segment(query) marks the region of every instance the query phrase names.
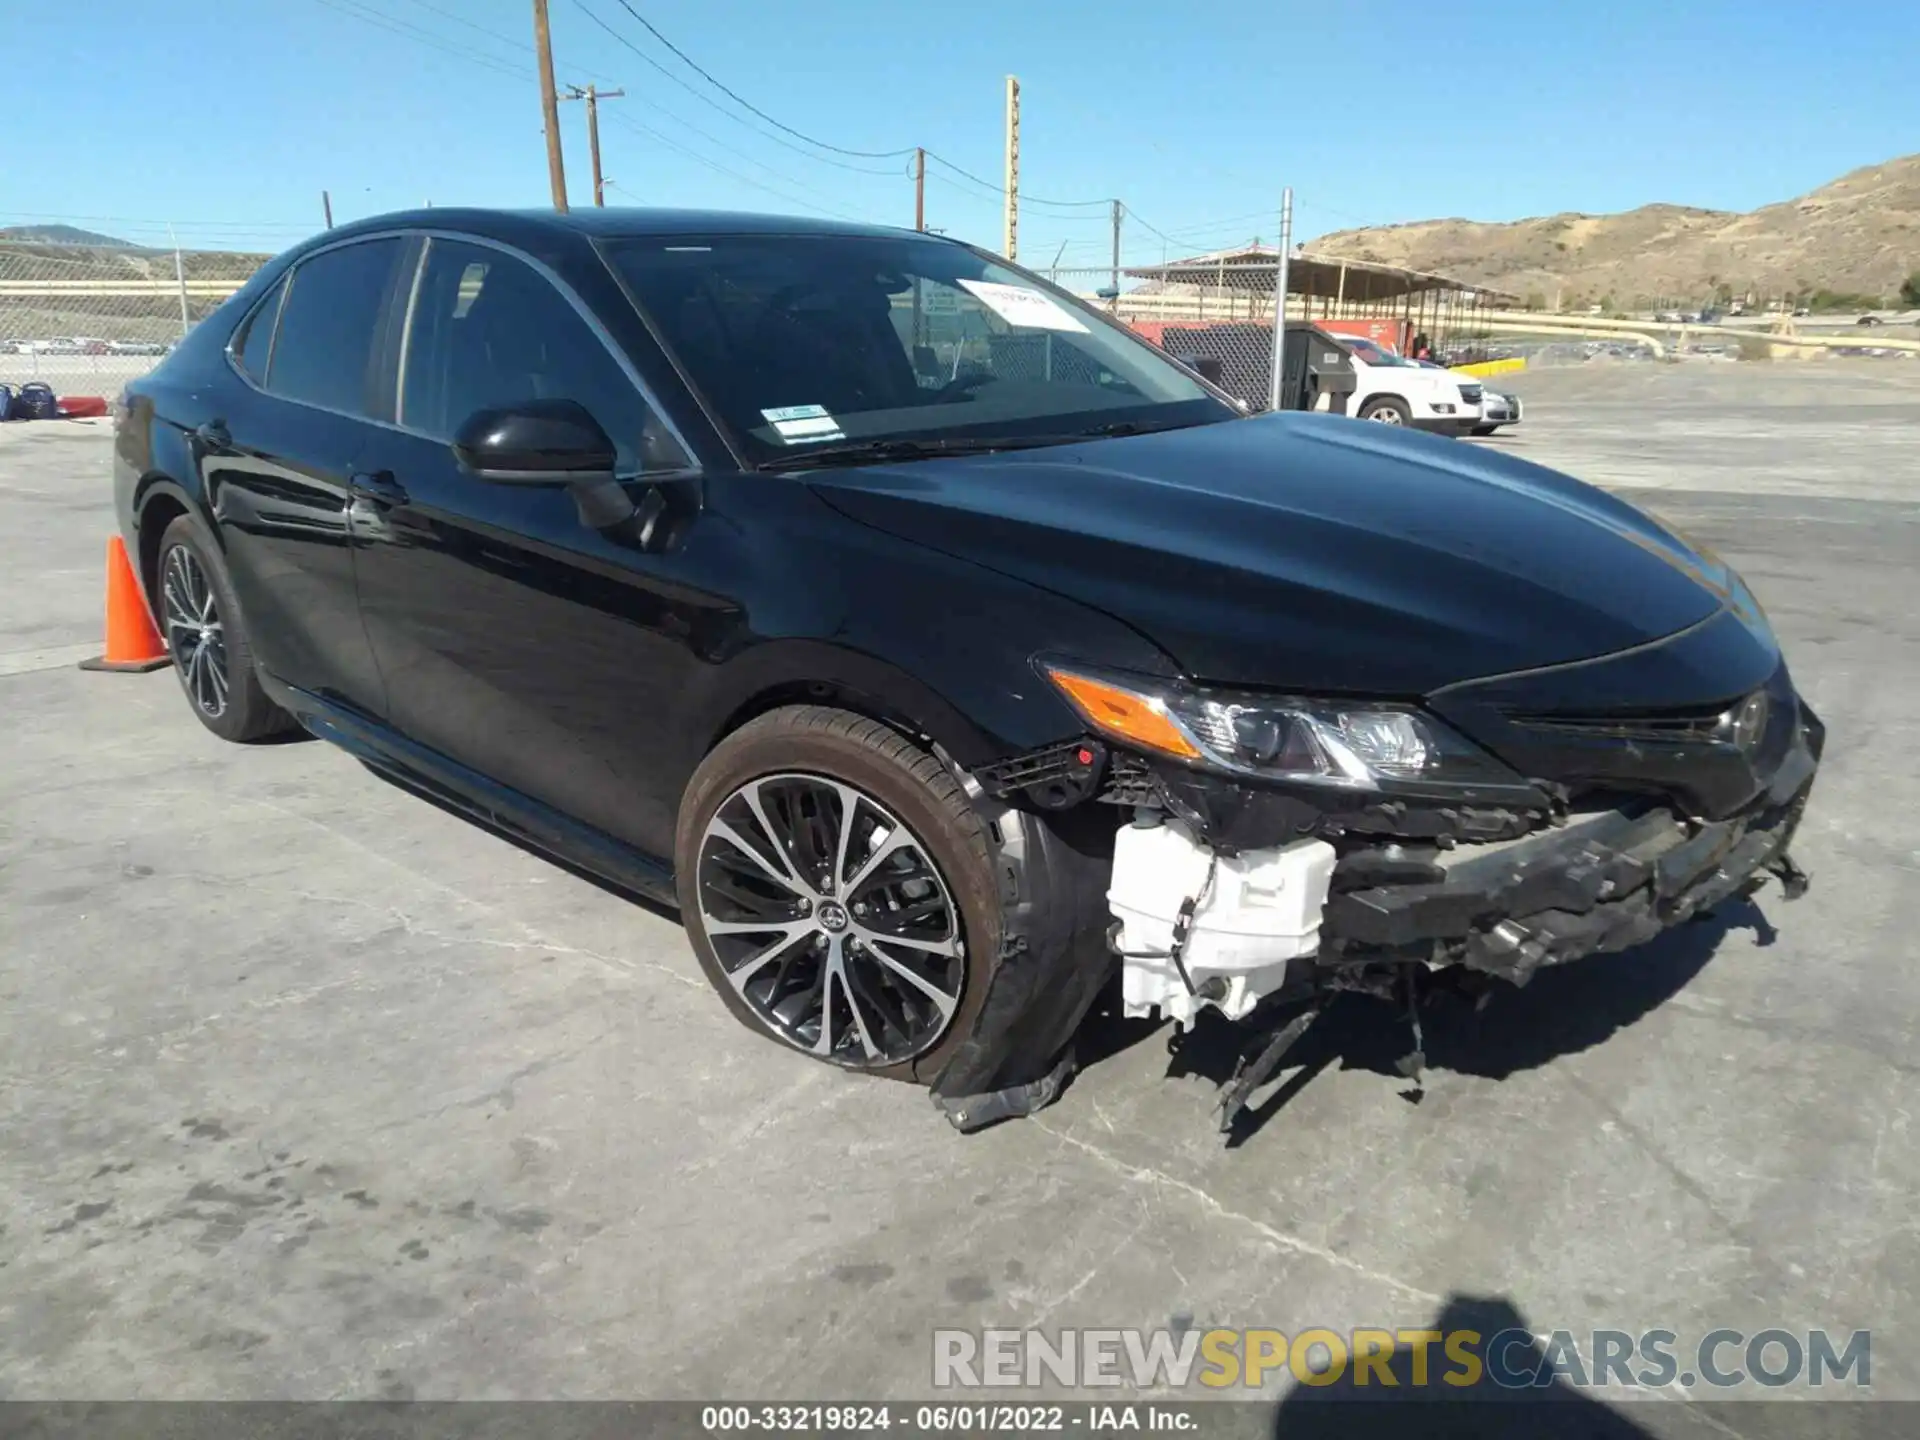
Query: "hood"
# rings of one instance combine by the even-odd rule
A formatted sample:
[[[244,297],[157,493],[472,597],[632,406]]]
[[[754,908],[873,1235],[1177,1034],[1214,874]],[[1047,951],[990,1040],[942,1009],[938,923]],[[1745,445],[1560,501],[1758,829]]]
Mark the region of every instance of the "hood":
[[[1633,507],[1558,472],[1459,442],[1337,417],[1281,413],[1156,434],[1051,448],[807,474],[822,499],[864,524],[1073,598],[1131,624],[1199,681],[1337,693],[1414,696],[1463,680],[1604,655],[1673,634],[1717,612],[1733,583],[1719,562],[1698,553]]]

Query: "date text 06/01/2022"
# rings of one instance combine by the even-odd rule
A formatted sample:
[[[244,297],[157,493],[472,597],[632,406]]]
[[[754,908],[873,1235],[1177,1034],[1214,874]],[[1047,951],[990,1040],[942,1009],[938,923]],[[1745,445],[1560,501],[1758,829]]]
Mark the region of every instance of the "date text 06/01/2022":
[[[1119,1433],[1129,1431],[1188,1432],[1199,1427],[1196,1419],[1185,1406],[1154,1404],[1022,1404],[986,1403],[903,1406],[851,1403],[799,1405],[712,1405],[701,1408],[701,1431],[711,1434],[739,1432],[847,1433],[900,1430],[911,1433],[1048,1432]]]

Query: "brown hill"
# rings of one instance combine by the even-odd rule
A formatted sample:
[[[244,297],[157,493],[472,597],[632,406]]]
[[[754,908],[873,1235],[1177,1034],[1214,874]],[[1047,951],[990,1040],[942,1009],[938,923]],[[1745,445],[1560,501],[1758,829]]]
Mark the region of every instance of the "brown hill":
[[[1516,294],[1568,306],[1610,298],[1619,305],[1706,300],[1722,288],[1759,297],[1835,292],[1893,297],[1905,277],[1920,268],[1920,155],[1912,155],[1853,172],[1800,198],[1742,214],[1659,204],[1611,215],[1566,214],[1501,223],[1448,219],[1336,232],[1310,244],[1314,252],[1390,263],[1454,275]]]

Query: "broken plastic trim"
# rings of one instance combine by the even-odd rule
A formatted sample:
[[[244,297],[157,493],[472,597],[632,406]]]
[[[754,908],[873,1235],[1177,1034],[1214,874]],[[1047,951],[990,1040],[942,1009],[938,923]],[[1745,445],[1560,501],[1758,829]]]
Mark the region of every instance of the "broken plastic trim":
[[[1541,966],[1631,947],[1777,875],[1789,900],[1805,892],[1807,878],[1788,853],[1814,778],[1822,733],[1810,728],[1791,748],[1766,792],[1750,810],[1721,821],[1690,821],[1659,805],[1609,811],[1578,819],[1563,829],[1479,853],[1464,850],[1444,858],[1432,879],[1348,889],[1331,897],[1323,921],[1325,959],[1334,964],[1407,961],[1459,963],[1521,985]]]
[[[1053,1102],[1069,1083],[1075,1063],[1072,1045],[1075,1033],[1118,963],[1105,944],[1105,892],[1111,865],[1113,814],[1103,807],[1085,807],[1045,817],[998,804],[974,778],[953,767],[986,821],[1000,890],[1001,932],[996,965],[972,1029],[932,1081],[932,1099],[957,1129],[968,1133],[1003,1120],[1028,1115]]]

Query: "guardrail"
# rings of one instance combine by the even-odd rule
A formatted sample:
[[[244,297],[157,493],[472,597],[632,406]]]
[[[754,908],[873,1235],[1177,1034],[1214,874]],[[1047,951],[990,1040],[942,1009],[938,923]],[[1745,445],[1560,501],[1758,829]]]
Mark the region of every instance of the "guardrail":
[[[1482,317],[1490,329],[1503,333],[1581,335],[1642,341],[1659,357],[1666,355],[1669,345],[1683,347],[1689,335],[1703,335],[1761,342],[1771,345],[1823,350],[1873,348],[1920,354],[1920,341],[1884,339],[1877,335],[1806,335],[1749,328],[1566,316],[1533,312],[1489,311]]]

